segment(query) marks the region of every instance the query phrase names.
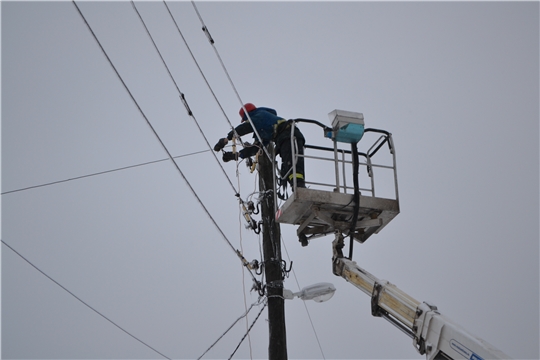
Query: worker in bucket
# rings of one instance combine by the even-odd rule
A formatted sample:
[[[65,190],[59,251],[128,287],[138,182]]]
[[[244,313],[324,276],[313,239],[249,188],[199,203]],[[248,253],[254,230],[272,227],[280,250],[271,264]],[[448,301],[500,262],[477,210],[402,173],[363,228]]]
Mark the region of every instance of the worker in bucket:
[[[286,178],[292,188],[294,174],[291,170],[293,162],[291,143],[291,126],[292,120],[286,120],[277,115],[276,110],[264,107],[257,107],[251,103],[246,103],[240,110],[241,124],[229,132],[226,138],[221,138],[213,149],[217,152],[223,149],[230,139],[231,141],[235,132],[239,137],[250,133],[254,133],[254,144],[245,147],[237,153],[223,151],[223,161],[226,162],[233,160],[244,159],[255,155],[261,147],[261,143],[254,131],[251,123],[253,123],[262,141],[262,146],[267,146],[270,141],[274,141],[276,155],[279,154],[282,160],[281,171],[281,179]],[[305,187],[304,170],[304,156],[298,156],[296,164],[296,177],[297,187]],[[299,129],[295,125],[294,132],[294,136],[296,140],[298,154],[303,155],[303,150],[305,142],[305,138]],[[248,114],[251,121],[248,121]]]

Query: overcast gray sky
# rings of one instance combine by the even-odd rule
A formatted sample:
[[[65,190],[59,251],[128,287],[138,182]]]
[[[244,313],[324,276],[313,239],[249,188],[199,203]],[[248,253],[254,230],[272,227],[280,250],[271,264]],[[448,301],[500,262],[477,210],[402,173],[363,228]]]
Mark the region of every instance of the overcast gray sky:
[[[539,359],[539,2],[201,2],[196,4],[243,102],[275,108],[283,118],[312,118],[330,125],[327,114],[335,108],[364,113],[366,126],[391,131],[396,145],[401,213],[381,232],[355,248],[355,261],[374,275],[391,282],[419,301],[432,301],[443,314],[514,358]],[[147,117],[174,157],[209,149],[182,101],[130,2],[77,2],[78,6],[138,104],[132,100],[72,2],[2,2],[2,240],[67,289],[133,335],[171,359],[197,359],[258,297],[239,261],[169,160],[112,172],[107,171],[168,158],[143,116]],[[162,358],[88,308],[3,245],[2,252],[2,358],[93,359]],[[410,339],[383,319],[371,317],[370,298],[331,272],[331,236],[315,240],[307,247],[300,247],[292,225],[282,225],[285,259],[293,261],[294,272],[284,285],[293,290],[318,282],[334,282],[336,295],[326,303],[303,303],[298,299],[286,303],[288,353],[290,359],[421,359]],[[230,130],[227,120],[208,88],[162,2],[135,3],[196,118],[212,145]],[[220,228],[248,260],[260,258],[259,237],[244,228],[233,190],[209,151],[177,159],[178,165]],[[203,31],[192,2],[166,2],[229,120],[236,125],[240,103]],[[234,358],[267,358],[268,327],[264,311]],[[246,321],[241,321],[204,358],[228,358],[246,331]],[[240,192],[244,198],[255,190],[257,178],[242,163],[239,168]],[[303,125],[308,144],[329,145],[319,129]],[[306,169],[307,180],[317,181],[323,172],[314,165]],[[235,164],[226,163],[224,168],[237,188]],[[15,192],[11,191],[68,179],[73,180]],[[256,306],[247,318],[250,325],[260,308]]]

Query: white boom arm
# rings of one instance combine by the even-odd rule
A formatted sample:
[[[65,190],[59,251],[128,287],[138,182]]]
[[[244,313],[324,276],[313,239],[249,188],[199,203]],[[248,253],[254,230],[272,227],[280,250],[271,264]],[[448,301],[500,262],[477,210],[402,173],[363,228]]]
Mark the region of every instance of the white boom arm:
[[[468,359],[472,360],[493,359],[508,359],[510,357],[483,340],[469,333],[464,329],[439,313],[436,306],[425,302],[421,303],[408,295],[389,282],[379,279],[360,267],[355,262],[343,257],[338,242],[338,236],[334,244],[333,273],[342,277],[371,297],[372,315],[385,318],[413,339],[413,344],[419,353],[426,356],[427,360]]]

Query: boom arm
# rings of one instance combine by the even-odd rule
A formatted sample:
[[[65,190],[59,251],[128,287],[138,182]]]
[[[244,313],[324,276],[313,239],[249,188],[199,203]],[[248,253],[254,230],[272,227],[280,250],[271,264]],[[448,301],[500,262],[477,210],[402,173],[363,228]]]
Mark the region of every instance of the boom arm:
[[[371,297],[371,308],[373,316],[382,317],[386,319],[413,339],[413,344],[419,353],[426,356],[427,360],[469,359],[473,360],[490,359],[508,359],[510,357],[483,340],[473,335],[438,312],[437,307],[426,302],[421,303],[408,295],[389,282],[379,279],[360,267],[356,263],[344,257],[341,250],[343,246],[343,236],[338,232],[333,243],[334,248],[333,269],[334,274],[342,277]]]

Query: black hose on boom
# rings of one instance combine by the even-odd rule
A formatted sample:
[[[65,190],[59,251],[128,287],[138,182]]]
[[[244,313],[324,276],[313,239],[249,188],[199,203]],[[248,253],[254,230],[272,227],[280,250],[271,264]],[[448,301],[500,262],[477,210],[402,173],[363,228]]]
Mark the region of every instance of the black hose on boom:
[[[349,233],[350,237],[349,255],[349,259],[352,260],[354,237],[359,212],[360,202],[359,179],[358,181],[359,171],[359,167],[358,152],[357,143],[352,143],[351,147],[353,167],[353,175],[354,193],[353,197],[354,203],[353,216],[351,221],[351,225]]]

